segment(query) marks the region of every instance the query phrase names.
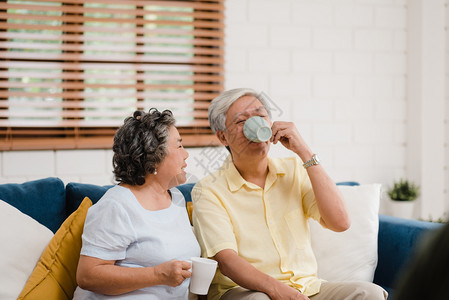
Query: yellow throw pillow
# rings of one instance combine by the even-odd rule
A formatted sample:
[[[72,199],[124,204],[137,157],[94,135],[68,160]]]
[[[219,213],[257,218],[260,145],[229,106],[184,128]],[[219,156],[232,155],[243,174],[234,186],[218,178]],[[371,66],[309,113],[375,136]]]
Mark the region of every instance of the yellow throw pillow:
[[[188,214],[191,225],[192,223],[193,225],[192,221],[193,207],[193,203],[190,201],[186,203],[186,207]]]
[[[84,224],[87,212],[90,206],[92,206],[92,201],[87,197],[85,197],[78,209],[67,218],[55,234],[44,251],[17,300],[38,299],[52,300],[61,299],[72,299],[75,290],[77,286],[76,279],[76,272],[79,259],[82,242],[81,237],[83,232]]]

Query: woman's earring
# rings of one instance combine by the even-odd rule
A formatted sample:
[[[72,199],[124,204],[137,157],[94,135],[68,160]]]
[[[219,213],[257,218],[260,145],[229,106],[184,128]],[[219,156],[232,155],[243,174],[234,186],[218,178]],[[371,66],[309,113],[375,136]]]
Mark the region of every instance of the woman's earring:
[[[155,169],[154,174],[155,175],[157,175],[157,169]]]

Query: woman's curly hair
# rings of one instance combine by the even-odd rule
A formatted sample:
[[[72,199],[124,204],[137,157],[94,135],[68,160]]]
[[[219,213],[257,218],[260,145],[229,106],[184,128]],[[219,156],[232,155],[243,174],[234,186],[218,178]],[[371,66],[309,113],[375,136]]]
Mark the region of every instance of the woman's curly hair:
[[[117,182],[133,185],[143,185],[145,182],[145,176],[154,172],[158,164],[160,164],[167,154],[167,145],[170,129],[176,123],[171,110],[165,110],[161,112],[154,108],[151,108],[148,113],[141,111],[135,111],[132,117],[126,118],[123,125],[117,131],[114,137],[113,149],[113,172]]]

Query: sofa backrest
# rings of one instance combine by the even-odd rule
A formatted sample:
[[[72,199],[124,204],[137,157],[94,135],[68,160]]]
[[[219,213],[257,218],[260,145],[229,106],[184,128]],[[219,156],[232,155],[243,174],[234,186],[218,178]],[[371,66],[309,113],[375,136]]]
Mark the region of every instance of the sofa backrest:
[[[21,184],[15,183],[0,184],[0,199],[19,209],[23,213],[28,215],[55,233],[67,217],[77,209],[86,196],[92,200],[92,203],[96,203],[112,185],[106,185],[102,186],[98,185],[70,182],[66,187],[61,179],[54,177],[51,177],[42,179],[30,181]],[[187,202],[191,202],[191,198],[190,193],[194,185],[194,183],[179,185],[178,188],[183,194]]]
[[[104,186],[89,184],[81,183],[77,183],[71,182],[66,185],[66,204],[67,202],[65,216],[67,217],[75,211],[79,206],[85,197],[89,197],[93,204],[94,204],[105,194],[107,190],[115,185],[104,185]]]
[[[13,183],[3,184],[0,185],[0,199],[10,204],[39,222],[55,233],[66,218],[66,197],[64,183],[59,178],[52,177],[48,178],[30,181],[20,184]]]
[[[374,278],[374,282],[388,289],[393,287],[401,270],[412,256],[416,246],[420,240],[433,230],[440,228],[443,224],[416,220],[406,219],[385,215],[379,215],[378,253],[378,262]]]
[[[66,218],[78,208],[82,201],[86,196],[90,198],[93,203],[96,203],[112,185],[104,185],[104,186],[82,183],[70,182],[66,187],[60,178],[53,177],[30,181],[20,184],[12,183],[4,184],[0,184],[0,199],[5,201],[44,225],[55,233]],[[190,217],[192,212],[191,197],[191,193],[194,183],[186,183],[177,187],[182,193],[187,203],[187,207]],[[342,182],[341,185],[354,185],[359,183],[349,182]]]
[[[82,201],[86,196],[90,198],[94,205],[106,192],[110,188],[114,185],[108,185],[102,186],[89,184],[79,183],[67,183],[66,190],[66,197],[67,201],[66,212],[66,217],[68,217],[72,212],[76,210]],[[190,193],[194,185],[193,183],[187,183],[177,187],[181,192],[184,196],[186,202],[191,202],[191,197]]]

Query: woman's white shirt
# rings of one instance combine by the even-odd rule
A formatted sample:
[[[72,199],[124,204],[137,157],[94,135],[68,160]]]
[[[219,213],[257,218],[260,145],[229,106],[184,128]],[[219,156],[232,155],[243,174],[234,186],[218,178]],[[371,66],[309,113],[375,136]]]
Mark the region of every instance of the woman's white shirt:
[[[155,211],[144,209],[129,189],[117,185],[107,191],[99,201],[89,209],[84,226],[81,254],[107,260],[115,260],[117,265],[125,267],[152,267],[173,259],[180,260],[188,260],[192,257],[200,256],[201,251],[191,227],[186,209],[185,200],[181,192],[175,188],[170,189],[172,197],[172,203],[168,208]],[[149,300],[156,299],[188,299],[188,290],[190,279],[186,279],[179,287],[172,287],[161,285],[149,287],[117,296],[106,296],[83,290],[78,287],[75,292],[74,299],[145,299]]]

